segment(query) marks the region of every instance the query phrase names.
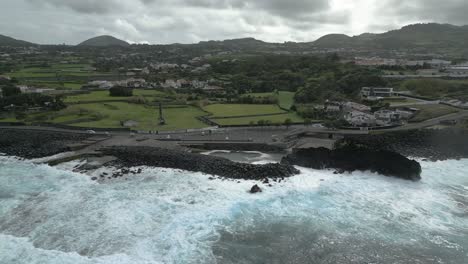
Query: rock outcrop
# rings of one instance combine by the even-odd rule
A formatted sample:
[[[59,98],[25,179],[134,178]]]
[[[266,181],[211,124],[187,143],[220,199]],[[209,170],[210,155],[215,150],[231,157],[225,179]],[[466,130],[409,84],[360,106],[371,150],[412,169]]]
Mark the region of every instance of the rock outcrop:
[[[177,150],[173,150],[148,147],[111,147],[100,150],[106,155],[110,155],[117,158],[116,164],[127,167],[142,166],[149,166],[179,169],[196,172],[201,172],[233,179],[262,180],[265,178],[280,178],[289,177],[299,173],[299,171],[289,164],[280,164],[276,163],[259,165],[234,162],[224,158],[190,153]]]
[[[342,140],[338,141],[336,145],[361,145],[373,150],[385,150],[397,152],[409,157],[425,158],[433,161],[440,160],[468,158],[468,129],[446,128],[448,129],[431,129],[411,130],[379,134],[348,136]]]
[[[285,164],[297,165],[317,169],[321,169],[332,168],[342,172],[346,171],[350,172],[358,170],[361,171],[372,171],[387,176],[397,177],[403,179],[416,181],[421,179],[421,166],[417,161],[411,160],[395,152],[381,150],[377,151],[362,148],[351,147],[332,150],[324,148],[313,148],[296,150],[291,154],[283,158],[282,163]]]
[[[69,151],[68,145],[80,142],[90,137],[90,135],[86,134],[65,133],[50,131],[4,129],[0,129],[0,153],[4,153],[7,155],[25,158],[39,158],[54,155],[63,152]]]

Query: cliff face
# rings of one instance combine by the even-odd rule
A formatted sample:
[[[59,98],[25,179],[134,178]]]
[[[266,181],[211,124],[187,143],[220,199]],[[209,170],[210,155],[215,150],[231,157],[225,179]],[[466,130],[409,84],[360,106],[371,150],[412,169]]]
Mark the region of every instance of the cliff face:
[[[421,179],[421,166],[417,161],[411,160],[395,152],[387,151],[375,151],[362,148],[344,148],[332,150],[324,148],[310,148],[297,150],[291,154],[283,158],[282,163],[296,165],[318,169],[333,168],[338,170],[351,172],[356,170],[363,171],[367,170],[387,176],[395,177],[403,179],[416,181]]]

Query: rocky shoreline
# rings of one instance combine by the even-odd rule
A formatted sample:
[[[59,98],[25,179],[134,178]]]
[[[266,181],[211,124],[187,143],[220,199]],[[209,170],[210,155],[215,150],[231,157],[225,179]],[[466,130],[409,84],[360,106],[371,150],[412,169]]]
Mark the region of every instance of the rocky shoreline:
[[[91,137],[87,134],[66,133],[32,130],[0,129],[0,152],[10,156],[15,156],[28,159],[39,158],[50,156],[64,152],[69,151],[68,145],[80,142]]]
[[[375,172],[386,176],[395,177],[407,180],[417,181],[421,179],[421,166],[417,161],[411,160],[398,153],[387,151],[375,151],[358,147],[349,147],[332,150],[324,148],[313,148],[296,150],[282,159],[281,163],[295,165],[317,169],[336,169],[338,172],[369,171]]]
[[[220,176],[232,179],[261,180],[268,178],[274,179],[290,177],[300,172],[291,165],[274,163],[258,165],[245,163],[237,163],[224,158],[190,153],[177,150],[172,150],[149,147],[109,147],[101,150],[104,155],[114,156],[118,159],[112,162],[113,166],[122,167],[149,166],[179,169],[196,172],[200,172],[208,174]]]
[[[425,159],[433,161],[442,160],[468,158],[468,130],[462,129],[448,128],[450,129],[433,129],[413,130],[373,135],[369,135],[349,136],[344,139],[338,141],[335,145],[339,147],[348,144],[365,146],[366,148],[377,151],[383,150],[396,152],[408,157]]]
[[[272,164],[258,165],[234,162],[224,158],[191,153],[171,145],[162,148],[163,144],[157,141],[153,141],[143,144],[136,138],[127,142],[129,138],[109,139],[105,147],[100,146],[92,148],[93,154],[100,157],[111,157],[112,162],[106,162],[106,166],[110,164],[126,171],[130,168],[140,166],[149,166],[179,169],[209,174],[232,179],[262,180],[266,178],[275,179],[281,179],[300,173],[293,165],[297,165],[317,169],[331,168],[339,172],[359,170],[363,171],[368,170],[381,174],[409,180],[420,180],[421,166],[416,162],[405,157],[423,158],[433,160],[468,158],[468,131],[451,129],[445,130],[430,130],[426,129],[373,135],[350,136],[336,142],[334,151],[322,148],[297,150],[285,157],[280,164]],[[46,157],[68,151],[70,145],[91,140],[92,135],[46,131],[2,129],[0,133],[0,152],[7,155],[30,159]],[[85,157],[89,152],[83,152],[79,154]],[[114,146],[120,142],[123,146]],[[74,156],[67,157],[63,160]]]

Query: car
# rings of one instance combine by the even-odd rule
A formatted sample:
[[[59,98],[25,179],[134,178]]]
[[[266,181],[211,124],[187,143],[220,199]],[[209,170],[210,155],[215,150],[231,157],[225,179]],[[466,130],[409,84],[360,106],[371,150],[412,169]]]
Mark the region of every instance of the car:
[[[87,130],[86,133],[91,134],[95,134],[97,133],[93,130]]]

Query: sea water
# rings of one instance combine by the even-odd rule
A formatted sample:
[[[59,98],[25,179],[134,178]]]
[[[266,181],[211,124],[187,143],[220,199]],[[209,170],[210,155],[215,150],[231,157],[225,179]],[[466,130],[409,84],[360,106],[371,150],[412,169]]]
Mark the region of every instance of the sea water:
[[[71,164],[55,168],[9,157],[0,157],[0,263],[55,263],[59,264],[106,263],[282,263],[468,263],[468,160],[433,162],[421,162],[423,169],[421,182],[411,182],[365,172],[337,175],[332,172],[300,168],[301,174],[269,187],[261,183],[262,193],[253,195],[247,192],[255,182],[245,181],[210,180],[208,175],[164,168],[143,168],[142,174],[98,184],[85,175],[70,171]]]

